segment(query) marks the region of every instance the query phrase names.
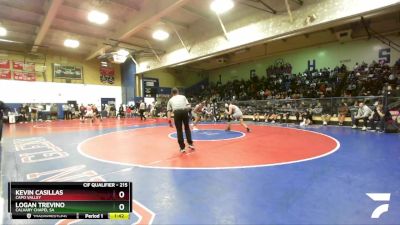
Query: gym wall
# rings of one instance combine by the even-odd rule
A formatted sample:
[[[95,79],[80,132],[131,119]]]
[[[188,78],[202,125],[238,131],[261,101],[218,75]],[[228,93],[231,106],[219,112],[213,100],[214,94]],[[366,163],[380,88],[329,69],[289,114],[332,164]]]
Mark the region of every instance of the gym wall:
[[[53,63],[64,65],[77,66],[83,67],[83,80],[71,80],[70,83],[89,84],[101,85],[112,86],[121,86],[121,77],[120,66],[116,64],[111,64],[114,68],[115,72],[115,80],[114,84],[102,83],[100,80],[100,62],[96,59],[88,61],[75,57],[70,56],[52,55],[47,55],[45,63],[46,69],[43,77],[43,73],[36,73],[36,80],[39,81],[52,82],[53,71],[52,67]],[[45,59],[36,59],[33,57],[26,57],[20,54],[5,54],[3,52],[0,56],[1,59],[16,60],[28,62],[32,62],[43,65]],[[65,83],[65,79],[55,79],[54,82]]]
[[[79,103],[101,105],[101,98],[115,98],[118,105],[122,102],[121,97],[121,86],[115,86],[94,85],[86,84],[73,84],[49,82],[37,82],[0,80],[0,88],[1,92],[0,96],[0,100],[6,103],[65,103],[69,100],[75,100]]]
[[[198,72],[194,71],[182,70],[175,69],[169,68],[171,69],[162,69],[153,71],[146,73],[144,73],[144,77],[154,78],[158,78],[160,83],[160,87],[175,87],[184,88],[189,87],[195,84],[204,79],[204,76],[201,76]]]
[[[0,100],[9,103],[64,103],[69,100],[75,100],[79,103],[90,104],[88,103],[100,105],[100,98],[115,98],[117,104],[121,104],[121,78],[119,65],[113,64],[115,71],[115,80],[114,84],[103,84],[100,80],[100,74],[99,70],[100,64],[97,60],[87,61],[83,59],[54,55],[47,55],[45,77],[40,73],[36,73],[36,81],[28,82],[29,81],[6,80],[0,80]],[[59,79],[52,81],[53,72],[52,65],[54,63],[65,65],[83,66],[83,84],[81,80],[71,80],[71,83],[66,83],[64,79]],[[22,55],[12,54],[1,54],[0,59],[17,60],[29,62],[33,62],[37,64],[43,64],[43,59],[26,58]]]

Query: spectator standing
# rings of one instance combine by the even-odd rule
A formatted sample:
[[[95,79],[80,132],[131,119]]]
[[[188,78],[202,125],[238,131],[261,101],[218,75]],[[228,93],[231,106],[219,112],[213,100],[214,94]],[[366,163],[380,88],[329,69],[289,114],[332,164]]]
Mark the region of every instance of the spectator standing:
[[[63,104],[62,106],[64,118],[64,120],[68,120],[69,116],[69,112],[70,112],[69,108],[70,108],[68,104]]]
[[[143,103],[143,99],[140,103],[139,108],[139,112],[141,120],[146,120],[146,118],[144,114],[146,110],[146,106],[144,102]]]
[[[2,138],[3,120],[3,116],[6,111],[7,108],[5,104],[0,100],[0,143]]]

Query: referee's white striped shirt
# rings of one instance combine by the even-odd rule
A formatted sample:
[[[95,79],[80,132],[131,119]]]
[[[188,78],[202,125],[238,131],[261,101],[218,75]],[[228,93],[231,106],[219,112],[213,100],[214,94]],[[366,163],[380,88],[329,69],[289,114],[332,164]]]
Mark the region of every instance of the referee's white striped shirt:
[[[188,101],[186,97],[182,95],[175,95],[168,101],[167,106],[167,110],[169,111],[184,110],[189,108],[190,106]]]

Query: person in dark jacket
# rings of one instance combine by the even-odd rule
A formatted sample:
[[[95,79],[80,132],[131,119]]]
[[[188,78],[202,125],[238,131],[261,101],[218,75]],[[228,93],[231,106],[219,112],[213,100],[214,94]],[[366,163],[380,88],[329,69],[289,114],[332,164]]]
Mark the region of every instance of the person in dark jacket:
[[[5,113],[7,109],[6,105],[0,100],[0,141],[1,143],[2,136],[3,120],[3,116]]]

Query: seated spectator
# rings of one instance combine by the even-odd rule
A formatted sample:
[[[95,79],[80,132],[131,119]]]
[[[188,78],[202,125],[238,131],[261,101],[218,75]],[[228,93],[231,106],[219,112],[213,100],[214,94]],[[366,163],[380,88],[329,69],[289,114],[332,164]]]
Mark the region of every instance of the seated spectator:
[[[271,121],[271,123],[275,123],[278,115],[276,114],[274,109],[270,111],[269,117],[268,117],[266,122]]]
[[[124,117],[125,117],[125,112],[123,104],[122,105],[121,103],[119,108],[117,117],[121,118]]]
[[[127,106],[126,109],[126,118],[131,118],[132,109],[131,106]]]
[[[363,121],[363,125],[362,130],[365,132],[368,119],[372,113],[372,111],[364,102],[360,102],[359,104],[359,108],[357,114],[353,117],[352,121],[353,127],[352,127],[353,129],[357,128],[359,121],[361,120]]]
[[[320,116],[321,114],[322,123],[324,126],[328,125],[328,122],[329,124],[331,118],[331,114],[330,109],[325,105],[326,106],[322,106],[319,102],[319,106],[321,107],[321,112]]]
[[[50,107],[50,116],[51,120],[57,120],[58,116],[58,109],[56,104],[52,104]]]
[[[312,112],[314,116],[320,116],[322,118],[323,107],[322,106],[320,102],[318,102],[316,106],[312,109]]]
[[[307,126],[313,123],[312,117],[313,115],[313,110],[311,107],[307,109],[306,110],[303,114],[303,122],[300,123],[300,126]]]
[[[253,121],[258,122],[260,121],[260,114],[257,112],[256,111],[253,115]]]
[[[376,106],[369,118],[369,123],[372,131],[375,131],[376,129],[377,124],[378,126],[378,131],[382,132],[384,131],[385,115],[382,104],[376,103],[377,104],[373,104]]]
[[[338,122],[339,126],[342,126],[345,120],[346,116],[347,114],[348,116],[349,110],[347,104],[344,102],[342,102],[341,105],[338,110]]]
[[[268,119],[271,114],[271,113],[270,109],[267,109],[264,114],[264,119],[266,123],[269,122]]]
[[[290,111],[287,111],[291,109],[291,105],[289,104],[285,105],[284,103],[279,110],[278,108],[279,114],[280,123],[288,123],[289,117],[289,112]]]
[[[330,123],[331,115],[327,113],[323,113],[321,116],[322,121],[324,126],[328,125],[329,121]]]

